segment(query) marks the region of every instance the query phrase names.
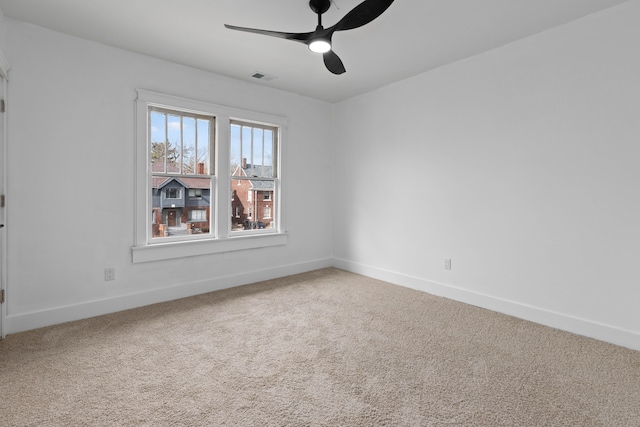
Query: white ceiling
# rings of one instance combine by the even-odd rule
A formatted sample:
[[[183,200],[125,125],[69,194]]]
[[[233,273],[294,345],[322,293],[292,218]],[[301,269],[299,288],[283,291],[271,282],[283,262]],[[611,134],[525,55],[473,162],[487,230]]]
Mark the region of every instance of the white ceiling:
[[[304,0],[0,0],[0,9],[8,17],[113,46],[141,53],[224,75],[281,89],[329,102],[336,102],[469,56],[474,55],[629,0],[396,0],[382,16],[362,28],[334,33],[333,40],[334,51],[341,57],[347,71],[338,77],[325,69],[321,56],[311,53],[305,45],[286,40],[225,29],[223,24],[290,32],[309,32],[315,29],[317,18]],[[334,4],[323,16],[323,25],[328,28],[363,0],[333,0]],[[277,77],[269,82],[257,80],[249,76],[257,71]]]

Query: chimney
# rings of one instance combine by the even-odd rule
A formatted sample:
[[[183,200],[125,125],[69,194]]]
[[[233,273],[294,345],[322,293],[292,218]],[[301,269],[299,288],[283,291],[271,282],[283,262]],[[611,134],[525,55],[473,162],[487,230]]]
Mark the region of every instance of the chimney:
[[[246,158],[242,158],[242,169],[246,169],[247,167],[247,160]]]
[[[205,174],[204,169],[204,163],[201,162],[197,164],[197,174],[199,175],[203,175]]]

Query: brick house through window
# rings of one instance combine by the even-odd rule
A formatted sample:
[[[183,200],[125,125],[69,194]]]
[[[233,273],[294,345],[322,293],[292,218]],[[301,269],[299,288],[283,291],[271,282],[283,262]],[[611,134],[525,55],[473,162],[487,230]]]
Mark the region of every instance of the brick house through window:
[[[273,166],[255,165],[247,163],[247,159],[243,158],[241,164],[236,166],[232,173],[232,176],[244,177],[249,179],[232,179],[232,210],[232,229],[242,229],[269,228],[273,227],[274,210],[273,200],[274,184],[274,180],[261,180],[256,178],[266,177],[270,178],[273,177]],[[253,177],[257,179],[251,179]]]

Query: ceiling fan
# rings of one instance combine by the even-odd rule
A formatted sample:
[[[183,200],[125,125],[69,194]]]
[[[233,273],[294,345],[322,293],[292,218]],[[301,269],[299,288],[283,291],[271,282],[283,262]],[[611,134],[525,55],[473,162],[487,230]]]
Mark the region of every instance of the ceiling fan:
[[[358,28],[369,23],[378,17],[392,4],[394,0],[365,0],[349,12],[336,24],[326,29],[322,25],[322,16],[330,7],[332,0],[310,0],[309,5],[312,11],[318,15],[318,24],[315,31],[304,33],[290,33],[241,27],[224,24],[229,29],[266,35],[290,40],[306,44],[312,52],[323,54],[324,63],[329,71],[338,75],[346,71],[340,58],[332,51],[331,40],[334,32]]]

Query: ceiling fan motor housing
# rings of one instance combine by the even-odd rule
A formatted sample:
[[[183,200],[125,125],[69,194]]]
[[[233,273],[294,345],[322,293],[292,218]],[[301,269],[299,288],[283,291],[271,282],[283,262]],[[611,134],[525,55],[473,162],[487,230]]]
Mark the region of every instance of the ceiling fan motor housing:
[[[331,3],[330,0],[310,0],[309,5],[312,11],[317,14],[322,14],[326,12],[330,7]]]

